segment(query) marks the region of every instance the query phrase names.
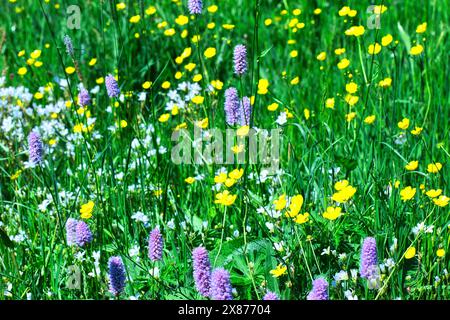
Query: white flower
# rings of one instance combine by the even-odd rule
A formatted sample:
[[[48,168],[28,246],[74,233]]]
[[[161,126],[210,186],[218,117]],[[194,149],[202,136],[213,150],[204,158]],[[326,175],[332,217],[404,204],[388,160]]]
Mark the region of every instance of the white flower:
[[[286,112],[281,112],[276,121],[277,124],[281,126],[282,125],[286,123],[287,121],[287,116]]]
[[[358,300],[358,297],[355,295],[352,294],[354,293],[350,290],[346,290],[344,293],[345,296],[347,300]]]
[[[131,218],[136,221],[141,222],[145,224],[149,221],[149,219],[143,212],[139,211],[138,211],[132,215]]]

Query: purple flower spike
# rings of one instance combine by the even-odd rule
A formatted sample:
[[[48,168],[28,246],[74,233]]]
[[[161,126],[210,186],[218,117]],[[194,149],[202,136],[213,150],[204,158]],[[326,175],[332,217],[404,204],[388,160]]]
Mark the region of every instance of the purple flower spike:
[[[203,8],[202,0],[189,0],[188,3],[188,7],[190,14],[194,15],[198,15],[202,13],[202,6]]]
[[[71,38],[67,35],[65,35],[63,40],[64,42],[65,48],[66,46],[66,51],[69,56],[73,56],[74,54],[74,50]]]
[[[106,76],[105,80],[105,84],[109,98],[116,98],[118,97],[120,93],[120,89],[116,80],[113,75],[110,74]]]
[[[251,110],[251,102],[249,98],[248,97],[244,97],[241,102],[238,110],[239,120],[240,125],[243,126],[247,126],[250,124]]]
[[[76,229],[78,222],[78,220],[71,218],[69,218],[66,222],[66,235],[67,245],[71,246],[72,245],[76,244]]]
[[[76,227],[76,244],[81,247],[85,247],[84,246],[92,241],[93,236],[88,224],[87,223],[83,221],[79,221]]]
[[[276,293],[269,291],[265,294],[265,295],[262,300],[279,300],[279,298]]]
[[[40,136],[37,132],[32,131],[29,135],[28,137],[29,149],[29,160],[34,164],[38,164],[42,162],[43,152],[43,145]]]
[[[236,75],[241,76],[247,72],[247,50],[245,46],[246,45],[237,45],[234,49],[234,54],[233,58],[234,62],[234,71]]]
[[[211,289],[210,296],[212,300],[232,300],[232,289],[230,281],[230,276],[229,272],[222,268],[218,268],[212,272],[211,281]]]
[[[210,261],[208,255],[208,251],[203,247],[199,247],[194,249],[192,253],[193,257],[193,268],[194,272],[193,273],[196,286],[197,289],[200,294],[205,297],[208,297],[210,293],[211,273],[211,268]]]
[[[124,265],[120,256],[114,256],[109,259],[108,265],[109,271],[109,289],[112,294],[118,297],[122,292],[124,290],[126,277]]]
[[[78,102],[79,106],[84,107],[89,106],[91,103],[91,98],[88,91],[84,88],[80,90],[78,97]]]
[[[151,231],[149,238],[148,247],[148,252],[149,258],[153,261],[158,261],[162,259],[163,241],[162,235],[161,234],[159,228],[156,228]]]
[[[226,118],[226,122],[230,125],[235,125],[238,119],[239,100],[237,89],[233,87],[229,87],[225,92],[225,100],[224,107]]]
[[[327,300],[329,299],[328,294],[328,282],[323,278],[319,278],[313,281],[313,287],[311,291],[308,295],[306,300]]]
[[[368,279],[372,276],[376,270],[378,261],[377,256],[376,240],[372,237],[365,237],[361,251],[360,262],[360,271],[361,277]]]

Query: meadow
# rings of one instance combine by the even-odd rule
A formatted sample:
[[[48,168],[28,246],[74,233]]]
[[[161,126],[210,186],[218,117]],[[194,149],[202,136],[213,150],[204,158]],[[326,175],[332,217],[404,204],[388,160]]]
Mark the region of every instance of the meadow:
[[[449,3],[445,1],[380,0],[374,3],[352,0],[161,0],[84,0],[2,0],[0,10],[0,300],[132,299],[147,300],[191,299],[236,300],[388,300],[449,299],[450,204],[450,168]],[[187,151],[201,150],[201,160],[212,145],[213,132],[225,134],[227,128],[236,134],[222,149],[233,161],[195,161],[176,154],[174,136],[187,137]],[[251,162],[251,135],[277,150]]]

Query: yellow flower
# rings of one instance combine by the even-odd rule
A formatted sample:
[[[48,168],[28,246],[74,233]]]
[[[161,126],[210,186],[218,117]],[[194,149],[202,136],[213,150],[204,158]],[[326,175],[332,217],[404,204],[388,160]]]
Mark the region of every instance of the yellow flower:
[[[234,29],[235,26],[231,24],[223,24],[222,27],[227,30],[231,30]]]
[[[356,93],[358,89],[358,87],[356,83],[352,82],[351,82],[347,84],[346,85],[346,91],[351,94]]]
[[[287,273],[287,267],[280,264],[275,268],[277,269],[270,270],[270,274],[274,277],[277,278]]]
[[[194,104],[198,105],[203,103],[204,101],[204,97],[200,95],[196,95],[198,96],[194,96],[191,100]]]
[[[300,80],[298,76],[294,78],[290,81],[291,86],[292,85],[296,85],[298,84]]]
[[[217,176],[215,176],[214,181],[217,184],[221,184],[225,182],[227,178],[227,174],[223,172],[221,173]]]
[[[134,15],[136,16],[132,16],[129,20],[130,23],[138,23],[140,21],[141,17],[140,15]]]
[[[192,79],[193,82],[198,82],[202,80],[202,75],[200,74],[196,74]]]
[[[70,75],[74,73],[76,70],[74,67],[70,66],[65,69],[66,73]]]
[[[368,53],[371,55],[377,55],[381,50],[381,45],[377,43],[373,43],[375,44],[370,44],[368,48]]]
[[[207,10],[208,12],[213,13],[214,13],[218,10],[218,6],[216,5],[212,5],[208,7]]]
[[[209,123],[209,119],[207,118],[205,118],[199,121],[196,121],[195,125],[200,128],[204,129],[208,127]]]
[[[104,78],[102,77],[98,78],[96,80],[97,85],[98,84],[103,84],[104,82]]]
[[[34,98],[37,100],[39,100],[43,98],[44,96],[41,92],[37,92],[34,94]]]
[[[236,180],[231,178],[227,178],[225,181],[225,186],[228,188],[232,187],[236,182]]]
[[[154,6],[150,6],[145,10],[145,14],[148,15],[154,15],[152,14],[156,13],[156,8]]]
[[[264,21],[265,26],[268,26],[272,24],[272,19],[268,18]]]
[[[34,50],[30,55],[31,58],[33,59],[37,59],[41,56],[41,52],[43,51],[40,50]]]
[[[389,78],[386,78],[380,81],[378,85],[383,88],[385,88],[390,87],[392,83],[392,79],[388,77]]]
[[[27,72],[28,71],[26,67],[23,67],[19,68],[17,73],[21,76],[24,76]]]
[[[357,37],[363,35],[365,33],[365,29],[364,26],[352,26],[352,27],[345,31],[345,34],[349,36],[353,36]]]
[[[298,224],[303,224],[309,221],[309,216],[310,216],[308,212],[307,212],[303,214],[299,214],[294,218],[294,222]]]
[[[153,82],[147,81],[143,83],[142,86],[143,89],[149,89],[151,87],[152,83]]]
[[[232,147],[231,146],[231,150],[232,150],[234,154],[237,154],[243,151],[245,146],[243,145],[245,144],[239,144],[241,145],[236,145]]]
[[[408,118],[404,118],[399,122],[398,123],[398,127],[403,130],[405,130],[409,127],[410,123],[410,120]]]
[[[374,115],[369,115],[371,116],[367,116],[364,120],[364,124],[365,123],[369,125],[373,123],[376,119],[376,116]]]
[[[374,8],[374,14],[379,15],[385,12],[388,8],[384,5],[376,5]]]
[[[169,89],[171,85],[169,81],[166,81],[162,83],[161,87],[164,89]]]
[[[284,194],[282,194],[278,199],[274,200],[275,210],[280,211],[285,208],[287,204],[286,195]]]
[[[164,35],[167,36],[172,36],[176,33],[175,29],[171,28],[168,28],[170,29],[166,29],[164,32]]]
[[[351,112],[345,115],[345,117],[347,122],[349,122],[353,120],[356,116],[356,113],[355,112]]]
[[[260,79],[258,83],[258,94],[263,95],[267,94],[269,85],[269,83],[267,79]]]
[[[14,174],[10,176],[10,180],[12,181],[18,179],[22,172],[22,170],[18,169],[20,170],[17,170]]]
[[[383,37],[382,38],[381,42],[382,46],[388,46],[393,40],[393,38],[391,34],[389,34]]]
[[[196,64],[192,63],[190,63],[184,66],[184,68],[190,72],[196,67]]]
[[[344,189],[349,185],[349,181],[347,180],[342,180],[337,182],[336,182],[334,186],[335,190],[340,191]]]
[[[350,65],[350,61],[346,58],[345,58],[341,60],[340,61],[337,65],[340,70],[341,68],[341,70],[346,68]]]
[[[405,202],[412,199],[416,193],[416,188],[411,188],[413,187],[409,186],[400,191],[400,195],[402,200]]]
[[[161,115],[158,120],[159,122],[163,123],[168,121],[170,117],[170,114],[168,113]]]
[[[189,22],[189,18],[188,17],[183,15],[179,15],[175,20],[175,21],[178,25],[182,26],[188,23]]]
[[[315,15],[319,15],[322,11],[320,8],[316,8],[313,12]]]
[[[233,204],[235,202],[237,195],[234,195],[230,194],[228,190],[226,190],[221,193],[216,194],[216,198],[215,203],[217,204],[221,204],[225,206],[229,206]]]
[[[235,180],[239,180],[242,176],[244,172],[245,171],[241,168],[242,169],[235,169],[228,174],[229,177]]]
[[[448,205],[450,201],[450,198],[444,195],[442,195],[438,198],[433,199],[434,204],[441,207],[444,207]]]
[[[249,132],[249,126],[241,126],[237,131],[237,135],[241,137],[243,136],[247,136]]]
[[[415,247],[409,247],[404,254],[405,259],[411,259],[416,255],[416,251]]]
[[[350,11],[351,10],[350,7],[346,6],[345,6],[341,8],[338,13],[340,17],[341,16],[345,16],[348,15],[348,14]]]
[[[292,218],[296,217],[299,213],[302,207],[304,201],[303,196],[299,194],[300,195],[297,195],[293,196],[290,202],[289,209],[287,213],[288,216]]]
[[[290,52],[290,56],[293,58],[297,57],[298,55],[298,51],[297,50],[293,50]]]
[[[337,202],[340,203],[344,203],[348,201],[356,193],[357,189],[350,185],[347,186],[341,190],[333,194],[332,199],[332,200]]]
[[[412,55],[420,55],[423,51],[424,49],[422,45],[418,44],[419,45],[416,45],[412,47],[411,46],[410,53]]]
[[[420,127],[415,127],[415,129],[411,130],[411,134],[416,135],[416,136],[421,134],[422,130],[424,129]]]
[[[278,109],[279,105],[278,103],[273,103],[271,104],[266,108],[270,111],[276,111]]]
[[[431,173],[435,173],[439,172],[442,168],[442,164],[438,162],[433,164],[428,164],[427,169],[428,172]]]
[[[415,32],[420,34],[426,32],[427,28],[427,22],[425,22],[417,26],[416,30],[417,31]]]
[[[308,120],[310,117],[310,110],[307,108],[305,108],[303,112],[304,114],[305,119]]]
[[[123,128],[127,127],[127,125],[128,125],[126,120],[121,120],[120,123],[120,127]]]
[[[318,59],[316,60],[323,61],[325,60],[327,56],[326,52],[321,52],[316,58]]]
[[[358,96],[350,95],[352,94],[347,94],[345,97],[345,101],[351,106],[353,106],[359,101],[359,97]]]
[[[418,161],[412,161],[408,163],[405,167],[406,170],[411,171],[416,170],[418,167]]]
[[[219,80],[213,80],[212,79],[211,84],[216,90],[222,90],[224,83]]]
[[[436,255],[439,257],[441,257],[445,256],[445,250],[441,248],[436,251]]]
[[[435,198],[441,195],[442,194],[442,190],[440,189],[431,189],[426,192],[426,195],[431,198]]]
[[[118,11],[123,10],[126,8],[126,4],[122,2],[121,2],[117,4],[116,3],[116,8]]]
[[[326,108],[334,109],[335,103],[335,98],[328,98],[327,100],[326,98],[325,104]]]
[[[338,48],[334,50],[334,52],[336,55],[340,55],[346,52],[346,49],[344,48]]]
[[[95,205],[93,201],[89,201],[88,203],[81,205],[80,212],[82,220],[83,219],[88,219],[92,217],[92,213]]]
[[[193,177],[189,177],[184,180],[184,181],[189,184],[191,184],[195,182],[195,178]]]
[[[205,57],[209,59],[210,58],[214,57],[216,54],[216,49],[211,47],[209,48],[207,48],[204,53]]]
[[[341,214],[342,209],[339,207],[328,207],[324,213],[322,214],[324,218],[332,221],[337,219]]]

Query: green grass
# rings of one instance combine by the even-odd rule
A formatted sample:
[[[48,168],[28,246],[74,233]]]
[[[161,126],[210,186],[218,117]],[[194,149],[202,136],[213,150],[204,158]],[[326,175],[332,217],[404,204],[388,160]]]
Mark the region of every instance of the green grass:
[[[117,1],[18,1],[14,4],[4,0],[0,7],[0,68],[6,80],[2,87],[27,88],[32,95],[52,83],[42,99],[21,99],[2,92],[0,102],[0,126],[11,115],[15,130],[0,129],[0,297],[7,299],[26,299],[29,293],[33,299],[108,299],[107,259],[119,254],[125,263],[128,281],[122,299],[137,295],[141,299],[200,299],[192,275],[191,249],[203,244],[209,251],[212,264],[228,269],[236,299],[260,299],[269,289],[284,299],[305,299],[314,278],[324,275],[330,283],[329,299],[345,299],[344,291],[350,290],[360,299],[450,299],[448,277],[450,242],[449,206],[439,207],[419,188],[440,189],[449,197],[450,101],[448,93],[449,7],[445,1],[384,1],[388,10],[381,15],[381,29],[368,28],[366,6],[357,1],[226,1],[204,1],[204,13],[183,26],[174,23],[177,16],[187,13],[186,1],[125,1],[127,9],[116,11]],[[224,165],[229,172],[238,167],[246,169],[243,177],[228,190],[237,196],[235,203],[227,207],[215,203],[214,178],[221,165],[175,165],[171,160],[172,130],[184,121],[191,132],[196,121],[209,118],[209,128],[225,129],[223,105],[225,89],[234,85],[243,97],[255,95],[253,125],[266,129],[283,127],[280,166],[284,173],[263,183],[245,176],[262,172],[262,165]],[[193,105],[164,122],[158,121],[169,99],[161,84],[169,80],[172,90],[183,81],[192,81],[194,74],[201,74],[203,105]],[[101,83],[89,111],[96,119],[93,131],[73,134],[75,124],[88,125],[86,114],[78,114],[76,103],[79,82],[89,89],[97,87],[96,80],[117,71],[124,100],[110,99]],[[376,237],[379,263],[392,258],[394,268],[382,270],[379,289],[370,290],[365,279],[351,280],[350,269],[358,269],[362,240],[368,236]],[[94,214],[87,221],[95,237],[85,249],[66,245],[64,225],[68,217],[79,218],[79,208],[90,200],[95,202]],[[308,223],[297,224],[283,214],[277,219],[256,211],[261,207],[273,208],[273,201],[283,194],[304,196],[301,212],[311,214]],[[55,131],[42,136],[47,150],[42,167],[24,168],[28,157],[27,134],[34,128],[43,132],[52,118]],[[330,222],[321,215],[331,205],[335,182],[345,179],[358,190],[351,200],[340,206],[345,214]],[[158,225],[165,239],[163,260],[152,264],[147,255],[148,232]],[[249,71],[241,80],[233,74],[233,47],[243,42],[248,48]],[[75,63],[64,49],[63,38],[67,33],[72,39],[81,78],[64,70]],[[70,5],[81,6],[81,29],[68,30],[66,9]],[[67,289],[68,267],[79,266],[82,280],[80,290]],[[395,40],[376,55],[368,55],[367,47],[389,33]],[[352,81],[357,84],[359,101],[351,108],[345,101],[345,85]],[[26,62],[33,50],[41,50],[42,67],[29,66]],[[350,26],[365,26],[364,36],[356,37],[343,34]],[[332,285],[334,274],[346,269],[350,279],[336,286]],[[212,95],[205,90],[210,80],[223,81],[223,88]],[[412,228],[422,222],[434,227],[431,233],[412,234]],[[401,201],[400,191],[409,185],[417,190],[410,201]],[[280,127],[275,121],[285,107],[294,116]],[[358,11],[354,18],[338,16],[338,12],[345,4]],[[269,80],[268,94],[256,94],[258,79]],[[287,266],[287,273],[275,279],[270,272],[279,264]],[[88,275],[94,268],[93,253],[100,251],[99,274]],[[424,46],[423,54],[413,57],[408,50],[417,43]],[[178,65],[176,59],[188,47],[192,47],[192,55]],[[149,219],[147,226],[131,218],[139,210]],[[427,173],[427,165],[436,162],[443,164],[439,173]],[[350,60],[350,67],[340,71],[336,64],[344,57]],[[404,165],[413,160],[420,161],[417,170],[407,171]],[[203,54],[208,47],[216,48],[217,55],[207,60]],[[377,84],[386,77],[392,78],[392,86],[383,89]],[[306,25],[296,31],[288,23],[295,18]],[[410,245],[417,249],[412,260],[403,257]],[[397,127],[403,117],[411,120],[407,131]],[[53,116],[48,106],[58,101],[63,105]],[[427,32],[417,35],[415,27],[427,21]],[[325,99],[335,97],[334,109],[325,108]],[[184,179],[199,175],[205,178],[188,185]],[[71,87],[59,88],[59,79],[70,79]],[[183,67],[191,61],[197,65],[191,73]],[[371,125],[363,123],[369,114],[377,117]],[[157,12],[149,16],[144,11],[154,4]],[[27,236],[22,242],[13,241],[21,231]],[[324,62],[315,58],[324,50],[328,54]],[[168,150],[164,154],[149,152],[162,146]],[[280,105],[274,113],[266,107],[275,102]],[[129,18],[141,14],[139,23],[131,24]],[[216,13],[208,13],[207,6],[219,5]],[[356,117],[347,123],[345,115],[355,111]],[[18,75],[19,68],[26,66],[28,71],[23,77]],[[170,27],[177,33],[170,37],[163,34]],[[339,57],[333,51],[343,47],[347,51]],[[410,134],[415,127],[423,128],[421,135]],[[198,45],[191,40],[195,34],[202,35]],[[137,245],[140,259],[129,253]],[[50,202],[45,210],[38,208],[47,198]],[[150,89],[141,88],[145,81],[153,82]],[[234,24],[233,30],[223,29],[222,24]],[[139,92],[148,93],[144,101],[139,101]],[[439,248],[446,250],[443,258],[436,255]],[[303,10],[299,16],[292,15],[295,8]],[[10,179],[18,170],[23,170],[17,179]],[[291,50],[298,50],[298,57],[290,57]],[[157,266],[159,277],[149,274]],[[126,119],[126,128],[115,126]],[[289,83],[298,75],[299,85]],[[177,71],[183,72],[181,79],[174,78]],[[321,254],[328,248],[337,254]],[[317,8],[323,9],[319,16],[312,12]],[[94,66],[88,65],[92,58],[98,59]],[[65,202],[64,192],[73,194]],[[140,147],[131,148],[134,138]],[[397,249],[390,250],[396,237]],[[273,223],[272,233],[265,223]],[[275,249],[282,241],[284,250]],[[76,258],[84,253],[84,262]],[[213,21],[216,28],[206,28]],[[50,147],[51,138],[58,142]],[[157,26],[165,20],[168,26]],[[339,166],[339,172],[328,173]],[[264,25],[270,17],[272,25]],[[188,37],[180,36],[187,29]]]

